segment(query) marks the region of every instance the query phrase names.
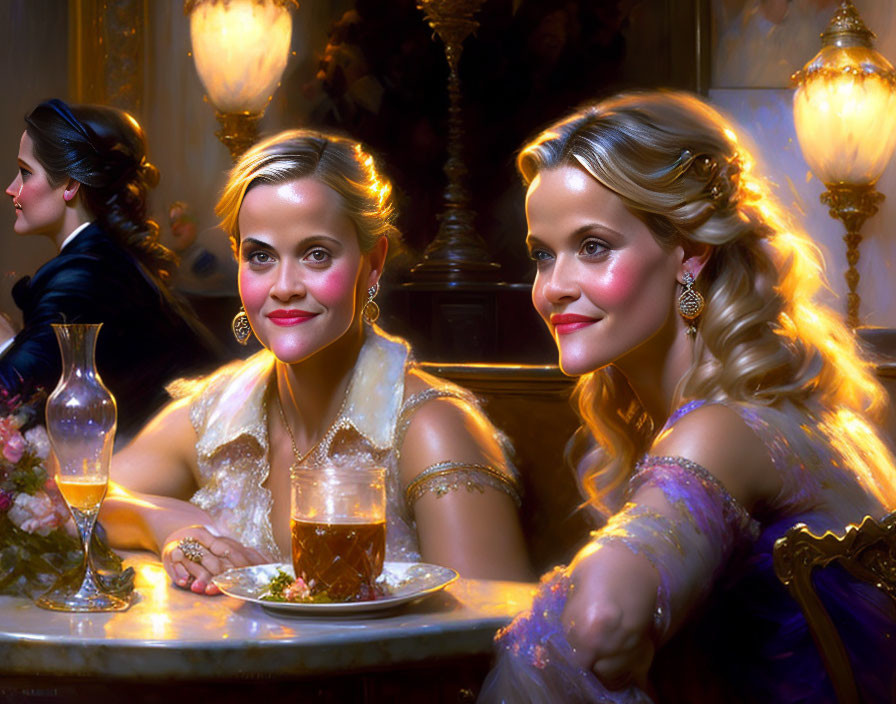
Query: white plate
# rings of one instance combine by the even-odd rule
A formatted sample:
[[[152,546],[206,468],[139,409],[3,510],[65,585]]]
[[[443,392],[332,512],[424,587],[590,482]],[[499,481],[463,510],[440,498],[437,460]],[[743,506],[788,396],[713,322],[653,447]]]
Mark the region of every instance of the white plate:
[[[231,569],[214,577],[213,582],[224,594],[245,601],[257,604],[274,613],[297,615],[320,615],[355,614],[388,609],[420,599],[442,589],[457,579],[458,573],[452,569],[427,563],[395,562],[385,561],[381,579],[389,589],[390,595],[376,600],[330,603],[276,602],[259,598],[266,592],[271,579],[281,570],[291,576],[295,574],[290,563],[276,563]]]

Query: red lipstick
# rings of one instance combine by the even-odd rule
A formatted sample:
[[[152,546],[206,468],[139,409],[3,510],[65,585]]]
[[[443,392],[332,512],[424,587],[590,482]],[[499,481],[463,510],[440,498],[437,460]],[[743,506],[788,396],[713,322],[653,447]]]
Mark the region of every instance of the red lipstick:
[[[287,327],[300,324],[306,322],[318,314],[298,309],[293,309],[289,310],[283,309],[277,309],[267,314],[267,316],[275,325]]]
[[[550,322],[557,334],[568,334],[592,324],[598,321],[596,318],[574,314],[555,314],[550,316]]]

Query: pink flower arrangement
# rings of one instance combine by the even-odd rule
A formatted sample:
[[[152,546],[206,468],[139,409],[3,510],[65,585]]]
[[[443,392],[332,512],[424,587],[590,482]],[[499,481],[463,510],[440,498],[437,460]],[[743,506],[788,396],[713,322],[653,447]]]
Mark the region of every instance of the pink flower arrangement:
[[[22,421],[15,416],[7,416],[0,419],[0,452],[5,460],[13,464],[18,463],[21,459],[25,451],[26,444],[23,435],[18,431]]]
[[[60,506],[47,492],[40,492],[33,495],[22,493],[17,494],[8,512],[8,519],[21,530],[30,533],[46,536],[53,530],[63,525],[69,519],[69,511],[65,505]]]
[[[11,525],[24,532],[46,536],[66,523],[70,517],[68,509],[52,479],[48,477],[45,464],[50,450],[48,436],[43,426],[37,425],[22,431],[31,418],[18,404],[7,402],[8,414],[0,418],[0,512]]]
[[[40,392],[30,399],[10,398],[4,389],[0,389],[0,594],[35,598],[49,589],[63,576],[83,565],[83,551],[80,540],[73,529],[69,510],[47,468],[51,445],[46,431],[38,422],[45,397]],[[123,569],[121,559],[109,547],[99,526],[93,536],[92,560],[106,588],[125,597],[132,593],[134,573],[132,568]]]

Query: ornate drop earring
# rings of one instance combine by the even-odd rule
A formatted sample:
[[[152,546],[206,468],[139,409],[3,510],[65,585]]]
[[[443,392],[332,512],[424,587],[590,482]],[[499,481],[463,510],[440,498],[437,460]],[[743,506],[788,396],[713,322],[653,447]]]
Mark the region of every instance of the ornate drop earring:
[[[242,305],[240,310],[235,316],[232,321],[232,331],[237,341],[243,346],[247,345],[251,332],[251,328],[248,317]]]
[[[366,322],[370,324],[375,323],[379,316],[380,312],[379,306],[374,300],[378,293],[379,289],[379,284],[378,282],[368,289],[368,298],[362,310],[362,314]]]
[[[678,300],[678,307],[680,315],[690,324],[685,333],[692,337],[696,335],[697,330],[695,322],[705,308],[705,299],[694,287],[694,276],[689,272],[685,272],[683,284],[685,288]]]

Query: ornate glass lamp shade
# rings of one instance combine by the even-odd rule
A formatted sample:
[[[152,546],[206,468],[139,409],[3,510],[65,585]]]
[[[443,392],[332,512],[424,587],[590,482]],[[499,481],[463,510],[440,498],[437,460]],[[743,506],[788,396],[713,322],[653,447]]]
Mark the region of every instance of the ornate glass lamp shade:
[[[859,326],[859,274],[856,266],[859,259],[860,230],[865,220],[875,214],[883,197],[874,187],[888,163],[896,146],[896,74],[892,65],[872,47],[873,34],[864,24],[850,0],[843,1],[822,36],[822,50],[792,78],[797,88],[794,95],[794,122],[801,150],[812,171],[828,188],[820,197],[832,216],[841,220],[846,228],[845,242],[847,246],[847,323],[853,327]]]
[[[216,134],[228,148],[234,161],[257,139],[258,124],[279,83],[289,58],[292,29],[291,9],[297,7],[297,0],[185,0],[184,9],[190,18],[192,52],[197,71],[210,101],[217,109],[217,118],[222,128]]]
[[[277,87],[288,60],[292,29],[292,19],[287,5],[269,0],[263,3],[256,0],[207,0],[195,3],[190,12],[190,28],[193,56],[197,71],[211,101],[220,112],[263,112]]]
[[[837,184],[872,185],[878,180],[896,148],[896,74],[892,65],[879,53],[872,48],[873,33],[865,27],[851,3],[844,2],[822,36],[822,49],[803,69],[794,74],[794,81],[798,84],[794,97],[794,118],[797,135],[803,153],[813,173],[826,185]]]

